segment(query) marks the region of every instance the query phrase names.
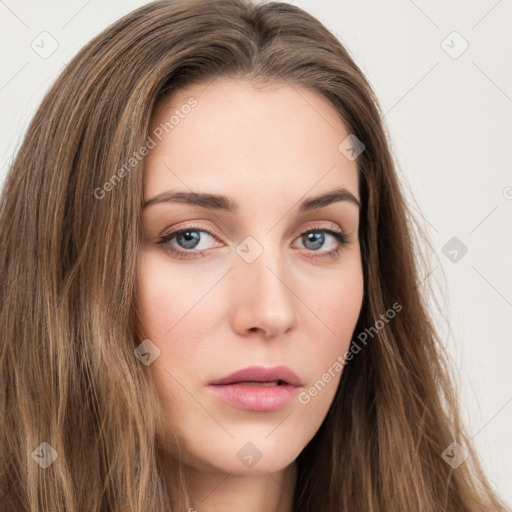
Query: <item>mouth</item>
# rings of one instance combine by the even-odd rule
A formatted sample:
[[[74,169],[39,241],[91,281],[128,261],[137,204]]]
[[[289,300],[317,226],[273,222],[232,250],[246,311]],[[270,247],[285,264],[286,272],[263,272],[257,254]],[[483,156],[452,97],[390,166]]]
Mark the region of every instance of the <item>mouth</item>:
[[[289,403],[296,395],[303,382],[292,370],[283,366],[271,368],[259,367],[255,366],[237,371],[225,377],[211,382],[208,386],[215,396],[231,406],[254,412],[270,412],[279,410]]]

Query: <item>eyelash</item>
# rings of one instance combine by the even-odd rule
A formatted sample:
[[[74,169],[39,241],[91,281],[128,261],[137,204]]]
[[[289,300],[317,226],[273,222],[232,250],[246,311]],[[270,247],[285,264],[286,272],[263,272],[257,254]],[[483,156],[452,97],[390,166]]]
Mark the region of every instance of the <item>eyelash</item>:
[[[205,233],[216,238],[220,236],[214,230],[208,231],[196,225],[188,225],[160,237],[156,243],[167,246],[165,248],[171,255],[180,259],[190,259],[198,257],[204,257],[212,249],[202,250],[188,250],[178,249],[169,243],[173,238],[180,234],[188,231],[192,231]],[[300,234],[298,238],[311,233],[326,233],[332,235],[335,239],[337,244],[336,248],[329,251],[320,251],[322,256],[307,256],[314,260],[326,258],[337,259],[343,247],[350,243],[349,236],[343,230],[337,231],[318,225],[310,228]],[[308,252],[316,253],[316,251],[309,250]]]

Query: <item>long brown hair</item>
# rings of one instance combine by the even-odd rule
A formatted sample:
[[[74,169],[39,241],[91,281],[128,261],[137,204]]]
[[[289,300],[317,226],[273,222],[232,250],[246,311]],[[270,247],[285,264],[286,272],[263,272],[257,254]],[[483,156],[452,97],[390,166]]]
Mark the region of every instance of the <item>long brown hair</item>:
[[[364,300],[354,336],[374,326],[393,303],[402,306],[394,318],[375,331],[360,352],[346,363],[334,401],[321,427],[297,459],[298,474],[294,500],[294,512],[364,510],[368,512],[504,510],[504,505],[493,493],[462,426],[440,339],[431,321],[426,299],[426,261],[415,257],[427,237],[415,237],[415,225],[399,183],[377,99],[359,68],[339,41],[318,21],[298,7],[283,3],[254,4],[241,0],[183,0],[153,2],[121,18],[85,46],[64,70],[44,98],[29,127],[5,182],[0,207],[0,446],[0,508],[4,511],[160,511],[191,506],[183,488],[167,489],[154,440],[159,411],[156,390],[147,368],[133,355],[142,338],[137,318],[136,277],[142,207],[144,158],[135,157],[148,142],[150,118],[157,100],[167,91],[221,77],[243,78],[261,84],[280,82],[307,87],[323,95],[338,112],[348,130],[366,146],[357,160],[362,208],[359,233],[364,273]],[[471,456],[454,469],[441,455],[455,441]],[[36,462],[39,457],[48,462],[46,469]]]

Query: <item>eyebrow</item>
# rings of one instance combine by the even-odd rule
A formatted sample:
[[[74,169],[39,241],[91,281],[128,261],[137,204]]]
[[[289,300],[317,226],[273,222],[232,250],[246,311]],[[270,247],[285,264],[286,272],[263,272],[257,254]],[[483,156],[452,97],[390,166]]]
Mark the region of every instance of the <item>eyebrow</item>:
[[[234,212],[238,210],[239,206],[235,200],[223,195],[206,193],[165,191],[146,201],[143,206],[144,208],[156,204],[168,202],[174,202],[184,204],[188,204],[215,210],[220,210],[228,212]],[[344,188],[339,187],[331,191],[305,200],[300,203],[299,208],[299,212],[306,212],[324,207],[336,202],[347,201],[359,207],[361,206],[359,201],[351,192]]]

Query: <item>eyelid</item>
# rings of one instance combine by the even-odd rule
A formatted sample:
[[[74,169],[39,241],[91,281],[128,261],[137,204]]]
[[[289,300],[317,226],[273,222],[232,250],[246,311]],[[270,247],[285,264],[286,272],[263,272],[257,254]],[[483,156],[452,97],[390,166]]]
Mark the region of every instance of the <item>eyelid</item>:
[[[301,228],[296,235],[294,239],[301,235],[301,234],[316,230],[321,230],[334,231],[340,234],[348,235],[348,233],[342,228],[336,224],[331,222],[317,222],[305,228]]]
[[[200,224],[200,221],[195,222],[191,222],[187,224],[179,225],[175,227],[169,231],[165,232],[158,237],[158,240],[180,232],[188,230],[200,231],[204,231],[220,239],[222,238],[222,235],[214,228],[210,226],[205,226]]]

